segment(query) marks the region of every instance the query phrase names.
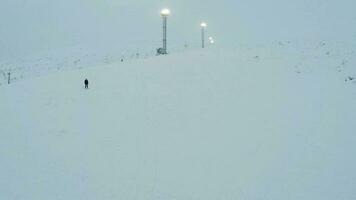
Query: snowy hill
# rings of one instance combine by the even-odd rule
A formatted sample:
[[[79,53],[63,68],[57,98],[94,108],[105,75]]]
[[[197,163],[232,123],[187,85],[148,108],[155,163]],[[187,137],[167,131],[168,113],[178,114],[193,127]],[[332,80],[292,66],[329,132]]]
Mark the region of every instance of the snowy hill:
[[[11,72],[10,81],[14,82],[38,76],[41,76],[60,71],[93,67],[118,62],[122,59],[125,61],[130,61],[140,59],[146,59],[156,55],[155,47],[160,46],[159,42],[154,42],[131,43],[130,45],[123,46],[123,45],[112,47],[103,45],[94,47],[86,46],[81,45],[55,49],[56,50],[38,52],[21,58],[4,60],[0,61],[0,86],[8,83],[8,79],[7,73]],[[192,48],[194,45],[185,48],[183,44],[178,44],[174,46],[170,46],[170,52],[180,52]]]
[[[355,74],[355,52],[341,48],[330,48],[321,43],[302,50],[289,46],[284,42],[273,48],[237,48],[233,49],[215,48],[177,53],[171,55],[81,69],[62,71],[1,86],[0,91],[0,199],[53,200],[143,199],[147,200],[168,199],[184,200],[191,199],[257,199],[290,200],[311,199],[315,200],[356,199],[356,165],[355,154],[356,84],[352,78]],[[90,82],[90,90],[84,90],[82,83],[86,77]]]

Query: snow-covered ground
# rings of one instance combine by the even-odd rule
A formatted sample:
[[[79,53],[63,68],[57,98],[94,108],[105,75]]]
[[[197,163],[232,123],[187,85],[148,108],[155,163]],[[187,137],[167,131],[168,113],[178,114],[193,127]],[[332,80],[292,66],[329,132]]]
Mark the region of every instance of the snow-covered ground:
[[[87,68],[119,62],[123,59],[123,61],[131,61],[139,59],[146,59],[155,56],[156,54],[154,47],[159,47],[159,41],[140,41],[125,45],[104,45],[92,47],[93,46],[74,46],[39,52],[22,57],[5,60],[0,60],[0,86],[8,83],[8,74],[10,71],[10,81],[14,82],[34,77],[42,76],[60,71]],[[170,46],[170,50],[174,52],[181,52],[197,45],[193,44],[186,46],[183,44],[177,44],[173,46]]]
[[[356,199],[356,123],[356,81],[351,79],[356,75],[356,62],[354,49],[322,43],[297,46],[287,41],[275,43],[273,47],[229,48],[213,48],[202,50],[192,50],[161,57],[151,57],[134,61],[72,70],[60,70],[45,76],[35,77],[0,86],[0,200],[87,200],[142,199],[148,200],[167,199],[174,200],[212,199],[291,200],[310,199],[317,200]],[[90,82],[90,90],[83,90],[83,81],[87,77]]]

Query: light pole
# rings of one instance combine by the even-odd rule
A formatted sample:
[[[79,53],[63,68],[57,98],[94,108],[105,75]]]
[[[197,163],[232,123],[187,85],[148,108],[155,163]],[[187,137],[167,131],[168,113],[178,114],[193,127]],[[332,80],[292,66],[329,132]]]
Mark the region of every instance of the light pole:
[[[202,48],[205,48],[205,29],[207,26],[208,25],[204,22],[202,22],[201,25],[202,39]]]
[[[215,43],[213,37],[209,37],[210,44],[214,44]]]
[[[164,9],[161,11],[161,15],[163,20],[163,52],[164,50],[163,54],[167,54],[167,18],[170,14],[170,10],[168,9]]]

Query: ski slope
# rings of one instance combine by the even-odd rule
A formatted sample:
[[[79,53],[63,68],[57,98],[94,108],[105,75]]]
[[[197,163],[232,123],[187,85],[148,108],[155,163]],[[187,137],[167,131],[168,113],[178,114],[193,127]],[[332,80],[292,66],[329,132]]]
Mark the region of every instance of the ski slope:
[[[0,200],[157,200],[230,199],[267,200],[291,200],[310,199],[317,200],[356,199],[355,121],[356,117],[356,82],[347,78],[355,75],[355,55],[353,51],[330,51],[323,45],[300,51],[281,42],[278,48],[214,48],[177,53],[166,56],[80,69],[60,71],[44,76],[31,78],[0,87]],[[83,90],[83,80],[89,78],[89,90]]]

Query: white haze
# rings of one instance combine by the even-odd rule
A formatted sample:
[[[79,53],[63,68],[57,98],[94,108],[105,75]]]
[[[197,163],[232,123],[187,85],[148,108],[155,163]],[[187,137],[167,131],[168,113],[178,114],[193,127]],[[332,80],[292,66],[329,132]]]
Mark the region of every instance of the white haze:
[[[260,1],[254,0],[227,0],[213,1],[169,0],[63,0],[59,1],[41,0],[1,0],[0,13],[0,60],[18,58],[29,54],[67,47],[76,46],[114,48],[131,44],[137,48],[141,44],[148,44],[154,48],[160,45],[161,29],[161,23],[159,12],[161,8],[168,7],[173,11],[169,19],[169,45],[173,46],[182,45],[186,42],[192,45],[198,44],[200,35],[199,30],[199,23],[203,20],[209,24],[208,30],[210,35],[214,36],[217,43],[223,44],[260,43],[282,40],[301,40],[305,39],[320,40],[355,40],[355,29],[356,15],[353,10],[356,6],[355,0],[293,0],[289,1],[281,0]]]

